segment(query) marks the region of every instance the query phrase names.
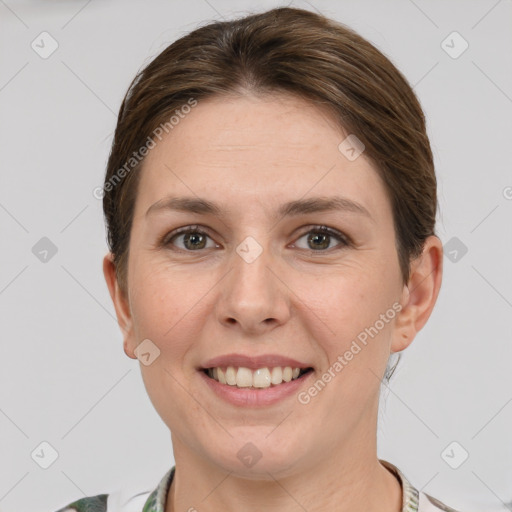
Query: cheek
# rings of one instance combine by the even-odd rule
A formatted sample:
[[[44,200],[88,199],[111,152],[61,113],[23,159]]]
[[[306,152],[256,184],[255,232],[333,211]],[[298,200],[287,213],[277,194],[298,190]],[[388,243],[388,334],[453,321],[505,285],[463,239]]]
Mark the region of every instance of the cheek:
[[[176,372],[177,367],[188,363],[187,354],[194,346],[194,341],[199,340],[204,330],[204,325],[211,313],[209,303],[204,297],[212,285],[208,278],[202,279],[193,276],[188,272],[179,271],[162,266],[154,265],[150,272],[141,271],[138,276],[134,276],[133,283],[134,287],[137,291],[132,299],[132,314],[134,321],[134,329],[138,342],[147,338],[153,341],[160,350],[160,358],[167,368],[172,366]]]
[[[381,340],[388,337],[393,325],[394,311],[392,307],[397,298],[394,272],[386,272],[384,264],[377,262],[373,265],[366,265],[363,269],[359,264],[347,265],[336,274],[331,274],[328,279],[319,279],[314,286],[311,282],[307,289],[303,290],[308,308],[315,313],[311,318],[313,323],[321,327],[317,332],[321,337],[330,362],[349,350],[354,340],[358,340],[361,350],[352,358],[364,362],[376,357],[381,358],[386,349],[386,343],[371,343],[372,340]],[[383,322],[380,315],[388,315]],[[358,351],[356,346],[353,351]]]
[[[141,272],[133,274],[132,285],[133,292],[130,297],[134,330],[138,342],[147,338],[151,340],[162,350],[166,343],[167,339],[172,338],[176,329],[175,325],[185,314],[183,302],[183,294],[176,290],[180,290],[180,283],[171,279],[169,275],[156,272]]]

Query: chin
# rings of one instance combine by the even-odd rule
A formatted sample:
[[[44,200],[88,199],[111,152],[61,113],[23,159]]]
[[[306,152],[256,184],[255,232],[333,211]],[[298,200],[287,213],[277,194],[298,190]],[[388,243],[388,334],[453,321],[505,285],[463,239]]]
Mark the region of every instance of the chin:
[[[290,439],[288,435],[288,443],[284,442],[285,432],[283,431],[280,436],[274,436],[277,432],[272,432],[272,428],[266,426],[258,428],[240,428],[236,435],[228,442],[216,443],[218,449],[213,453],[208,449],[208,456],[212,462],[226,471],[242,478],[257,480],[268,480],[271,476],[276,478],[291,475],[302,463],[300,449],[304,449],[303,439],[297,440],[301,443],[290,443]],[[302,446],[293,446],[298,444]]]

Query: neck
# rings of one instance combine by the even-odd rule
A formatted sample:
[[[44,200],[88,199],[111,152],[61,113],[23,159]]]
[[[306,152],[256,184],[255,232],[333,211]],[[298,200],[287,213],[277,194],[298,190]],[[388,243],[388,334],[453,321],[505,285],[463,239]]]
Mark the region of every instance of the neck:
[[[204,459],[173,437],[173,447],[176,463],[176,472],[167,497],[167,504],[165,512],[188,511],[214,512],[220,510],[227,512],[241,511],[254,512],[262,510],[288,512],[303,510],[310,512],[402,512],[402,488],[397,478],[380,463],[376,455],[376,438],[364,436],[356,442],[352,441],[339,448],[334,447],[328,458],[316,460],[285,477],[274,477],[268,472],[268,477],[257,480],[240,477],[234,472],[228,472]]]

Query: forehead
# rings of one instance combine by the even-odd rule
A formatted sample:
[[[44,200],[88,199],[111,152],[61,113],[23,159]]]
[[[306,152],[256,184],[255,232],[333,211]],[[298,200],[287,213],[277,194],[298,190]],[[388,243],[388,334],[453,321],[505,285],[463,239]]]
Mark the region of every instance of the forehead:
[[[202,100],[169,131],[146,156],[138,191],[136,215],[144,213],[149,206],[167,194],[194,195],[208,197],[217,202],[230,201],[245,205],[296,199],[307,194],[329,196],[335,193],[350,197],[374,211],[387,207],[383,185],[371,161],[363,154],[351,162],[337,147],[350,134],[338,126],[328,111],[296,96],[274,95],[265,97],[216,97]]]
[[[215,97],[199,101],[197,106],[191,111],[169,135],[169,139],[173,138],[176,145],[187,142],[203,153],[215,152],[220,159],[222,151],[229,153],[229,158],[244,158],[244,153],[258,153],[261,159],[268,157],[273,161],[293,158],[298,160],[307,156],[311,149],[336,149],[337,141],[345,137],[342,128],[338,127],[327,111],[299,97],[280,94],[268,96]]]

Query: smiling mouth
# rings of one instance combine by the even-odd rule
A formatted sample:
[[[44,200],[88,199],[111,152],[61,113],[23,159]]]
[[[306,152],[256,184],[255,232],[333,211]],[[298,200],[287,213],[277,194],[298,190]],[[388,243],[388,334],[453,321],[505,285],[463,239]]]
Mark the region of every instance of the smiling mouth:
[[[303,368],[293,368],[289,366],[281,367],[265,367],[254,370],[244,367],[227,366],[201,369],[208,377],[222,384],[237,388],[262,389],[278,386],[299,379],[313,371],[313,367]]]

